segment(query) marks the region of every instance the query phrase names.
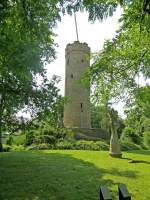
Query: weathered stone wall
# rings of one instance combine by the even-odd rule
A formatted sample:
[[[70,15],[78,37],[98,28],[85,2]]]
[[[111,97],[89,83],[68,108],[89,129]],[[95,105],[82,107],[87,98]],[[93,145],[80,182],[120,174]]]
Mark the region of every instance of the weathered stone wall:
[[[65,83],[65,96],[69,97],[69,102],[65,105],[64,112],[64,126],[67,127],[76,127],[89,128],[91,127],[90,112],[90,88],[88,87],[83,86],[80,81],[81,77],[85,74],[84,73],[90,65],[90,49],[86,43],[83,43],[75,42],[72,44],[68,44],[66,48],[65,55],[66,62]]]

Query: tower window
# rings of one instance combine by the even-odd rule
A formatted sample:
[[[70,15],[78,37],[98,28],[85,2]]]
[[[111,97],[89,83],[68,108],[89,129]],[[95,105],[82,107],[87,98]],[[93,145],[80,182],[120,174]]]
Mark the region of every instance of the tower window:
[[[71,78],[73,78],[73,74],[71,74]]]
[[[83,111],[83,103],[80,103],[81,111],[82,113]]]
[[[83,63],[84,61],[82,58],[81,62]]]
[[[69,57],[67,60],[67,64],[69,64]]]

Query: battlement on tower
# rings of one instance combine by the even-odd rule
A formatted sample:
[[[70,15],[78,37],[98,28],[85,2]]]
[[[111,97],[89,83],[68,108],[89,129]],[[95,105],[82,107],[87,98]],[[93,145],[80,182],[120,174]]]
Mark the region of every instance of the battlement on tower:
[[[88,52],[90,53],[90,48],[87,43],[81,43],[78,41],[73,42],[75,43],[69,44],[67,45],[65,50],[66,54],[66,55],[71,52],[74,51],[78,51],[79,52],[80,51],[89,53]]]

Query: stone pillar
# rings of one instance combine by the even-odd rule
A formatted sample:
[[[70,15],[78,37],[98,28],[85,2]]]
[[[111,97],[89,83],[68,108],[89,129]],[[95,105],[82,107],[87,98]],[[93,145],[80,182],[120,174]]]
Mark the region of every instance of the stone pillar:
[[[91,128],[90,109],[90,87],[88,86],[86,87],[81,84],[81,78],[90,65],[90,49],[86,43],[81,43],[77,41],[72,44],[68,44],[65,51],[66,66],[65,77],[65,96],[69,98],[68,103],[65,104],[64,109],[64,126],[67,127]]]

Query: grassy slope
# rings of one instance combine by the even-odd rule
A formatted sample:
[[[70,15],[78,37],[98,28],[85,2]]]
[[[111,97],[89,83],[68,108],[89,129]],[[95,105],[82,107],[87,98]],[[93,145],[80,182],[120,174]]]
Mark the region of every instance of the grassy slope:
[[[116,196],[118,183],[123,183],[127,184],[129,190],[132,194],[134,200],[150,200],[150,152],[146,152],[124,153],[124,158],[131,158],[139,161],[136,163],[128,163],[128,159],[120,159],[110,158],[107,152],[81,151],[43,151],[39,152],[20,152],[4,153],[0,154],[0,199],[3,200],[65,200],[98,200],[99,186],[102,185],[106,185],[113,190],[113,196]]]

